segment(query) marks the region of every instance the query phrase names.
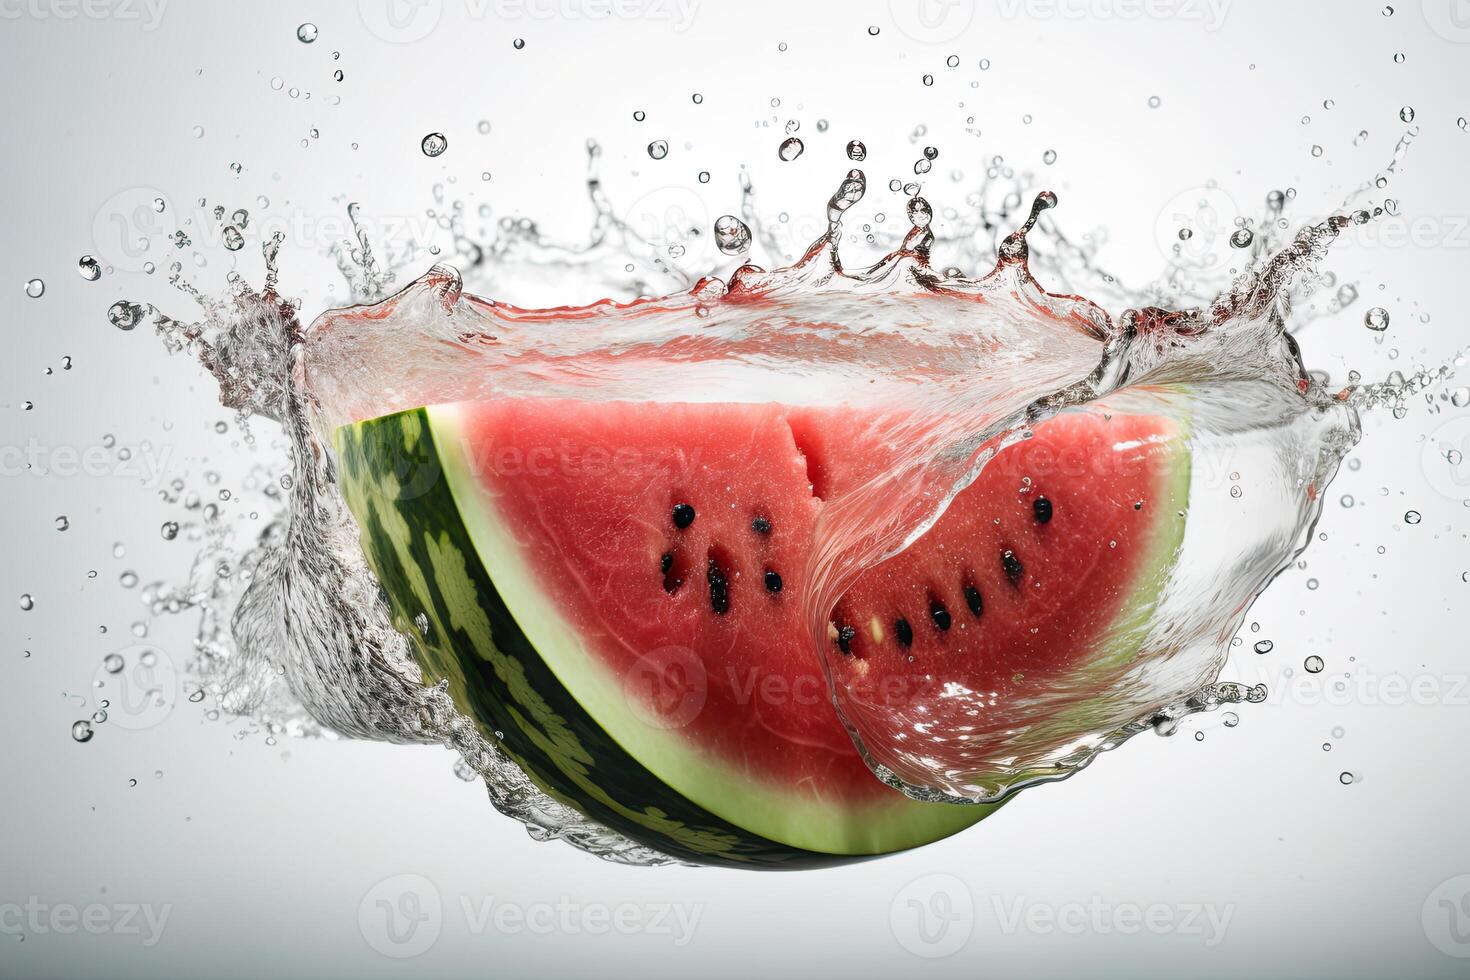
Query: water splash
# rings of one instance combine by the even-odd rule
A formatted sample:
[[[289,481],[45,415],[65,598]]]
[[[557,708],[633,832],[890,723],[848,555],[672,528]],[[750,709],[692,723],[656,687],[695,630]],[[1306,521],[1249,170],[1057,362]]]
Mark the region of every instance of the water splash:
[[[205,312],[198,322],[175,321],[154,308],[123,302],[112,322],[151,320],[169,348],[196,356],[220,382],[222,403],[240,414],[280,422],[293,467],[278,517],[243,550],[221,526],[211,526],[187,587],[150,590],[155,611],[202,610],[199,675],[227,709],[281,731],[446,744],[485,780],[495,807],[525,823],[536,838],[561,838],[613,861],[653,864],[669,859],[604,829],[540,793],[453,704],[443,686],[425,687],[408,639],[395,630],[357,545],[357,529],[335,488],[334,463],[324,437],[336,424],[434,401],[546,392],[548,379],[573,386],[579,397],[645,397],[649,388],[677,393],[719,379],[733,400],[753,398],[766,380],[822,362],[839,385],[885,373],[917,345],[977,343],[974,320],[934,313],[988,303],[999,315],[979,333],[1012,345],[1004,396],[976,384],[965,363],[925,362],[928,407],[963,420],[914,442],[908,460],[881,487],[831,510],[808,597],[814,641],[823,649],[830,610],[855,575],[919,537],[1000,446],[1024,438],[1030,425],[1065,407],[1128,389],[1206,383],[1258,396],[1252,412],[1276,412],[1297,481],[1313,490],[1277,521],[1278,539],[1239,578],[1244,604],[1302,549],[1337,463],[1356,438],[1356,409],[1401,402],[1451,370],[1333,392],[1306,370],[1288,324],[1293,304],[1320,287],[1313,268],[1352,216],[1311,223],[1269,257],[1272,231],[1255,237],[1252,249],[1264,258],[1213,301],[1185,304],[1204,288],[1174,262],[1158,282],[1130,291],[1096,264],[1096,243],[1079,247],[1046,219],[1056,196],[1040,192],[1023,215],[1017,176],[995,157],[965,214],[947,213],[948,236],[935,238],[932,207],[915,190],[906,208],[910,226],[887,256],[860,273],[843,271],[843,217],[866,193],[866,175],[852,169],[827,203],[828,230],[789,267],[767,272],[748,262],[724,278],[684,273],[612,212],[597,174],[599,148],[590,143],[588,189],[595,220],[586,242],[551,241],[531,221],[502,219],[489,241],[468,232],[459,205],[443,209],[458,269],[440,265],[390,298],[398,273],[420,257],[415,247],[381,260],[351,204],[354,239],[333,251],[355,302],[379,305],[324,314],[308,330],[278,294],[277,239],[264,244],[265,286],[259,293],[235,277],[225,298],[212,299],[174,278]],[[1197,618],[1161,660],[1198,646],[1170,670],[1126,678],[1133,693],[1118,696],[1082,737],[1052,738],[998,781],[922,771],[876,751],[895,719],[863,717],[837,686],[838,703],[879,777],[921,799],[984,800],[1075,771],[1141,730],[1169,731],[1189,712],[1262,699],[1259,690],[1214,682],[1243,606],[1227,615]],[[627,304],[604,302],[577,312],[577,328],[546,332],[574,311],[525,309],[474,297],[470,291],[535,294],[570,275]],[[753,185],[742,171],[742,215],[726,235],[779,256],[787,246],[759,215]],[[1219,440],[1237,439],[1243,430],[1221,399],[1195,393],[1188,409]],[[1137,302],[1116,320],[1088,300],[1041,290],[1035,275]],[[890,325],[854,352],[850,336],[802,328],[856,314]],[[680,378],[662,372],[668,357],[740,365],[739,371]],[[763,304],[780,304],[780,331],[751,315]],[[956,264],[936,270],[931,257],[942,247]],[[222,560],[243,572],[227,579],[213,573]],[[990,263],[995,267],[978,280],[959,273]],[[518,352],[513,369],[493,366],[507,351]],[[922,297],[947,303],[913,314]],[[1266,204],[1279,218],[1285,195]],[[813,400],[834,394],[814,383]],[[912,385],[889,394],[914,399]],[[597,360],[616,351],[616,368]]]

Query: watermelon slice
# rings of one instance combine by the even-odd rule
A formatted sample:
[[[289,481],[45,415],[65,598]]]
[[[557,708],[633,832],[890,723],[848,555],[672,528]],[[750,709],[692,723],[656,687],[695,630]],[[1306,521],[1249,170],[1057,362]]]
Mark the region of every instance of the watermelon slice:
[[[801,608],[820,518],[830,502],[869,480],[891,462],[861,411],[758,404],[670,404],[517,399],[437,405],[343,426],[336,435],[344,494],[361,526],[364,548],[429,676],[447,680],[455,701],[549,794],[629,837],[687,861],[745,867],[805,868],[912,847],[953,834],[996,809],[914,801],[874,778],[833,706],[823,662]],[[876,711],[933,701],[931,723],[959,734],[928,747],[973,767],[978,752],[1004,755],[1004,733],[971,716],[947,717],[943,690],[981,692],[993,703],[1031,695],[1073,672],[1131,658],[1126,624],[1145,614],[1178,549],[1188,488],[1188,456],[1172,420],[1091,409],[1064,412],[1034,427],[1033,437],[1002,451],[913,546],[863,573],[833,610],[828,653],[848,711]]]

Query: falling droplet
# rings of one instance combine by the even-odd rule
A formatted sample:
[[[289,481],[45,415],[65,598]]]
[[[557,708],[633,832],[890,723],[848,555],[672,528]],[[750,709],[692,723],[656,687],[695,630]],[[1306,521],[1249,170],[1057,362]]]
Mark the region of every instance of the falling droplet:
[[[110,653],[104,658],[103,663],[104,669],[109,673],[116,674],[121,672],[125,668],[125,663],[121,655],[114,653]]]
[[[54,525],[57,531],[65,531],[69,529],[69,520],[64,514],[55,518]]]
[[[28,281],[25,286],[26,295],[32,298],[39,298],[44,294],[45,288],[45,284],[43,280],[36,278]]]
[[[1406,123],[1412,123],[1415,117],[1415,110],[1410,106],[1406,106],[1402,107],[1399,113],[1400,119]]]
[[[717,219],[714,225],[715,242],[720,251],[728,255],[734,255],[749,249],[753,236],[748,226],[736,216],[727,214]]]
[[[525,48],[527,42],[522,38],[515,38],[512,43],[514,49],[521,50]]]
[[[90,255],[83,255],[78,261],[78,272],[86,281],[95,281],[99,279],[101,275],[101,268],[100,264],[96,258]]]
[[[1421,522],[1422,518],[1421,514],[1418,511],[1410,510],[1405,513],[1404,518],[1405,522],[1410,525],[1417,525]]]
[[[433,132],[424,136],[421,141],[421,149],[424,155],[431,158],[437,157],[444,153],[447,148],[447,138],[441,133]]]
[[[1239,249],[1247,248],[1252,244],[1254,237],[1252,232],[1246,228],[1238,228],[1229,236],[1229,242],[1232,247]]]
[[[1387,331],[1390,321],[1390,316],[1386,310],[1381,307],[1373,307],[1366,312],[1364,318],[1364,324],[1370,330],[1377,332]]]
[[[141,307],[125,300],[121,300],[111,305],[108,311],[108,319],[116,328],[127,331],[134,329],[141,320],[143,313]]]
[[[853,161],[858,162],[865,160],[867,152],[865,145],[861,141],[853,140],[847,144],[846,151],[848,158]]]
[[[662,160],[668,155],[668,145],[666,141],[662,140],[656,140],[649,143],[647,147],[647,152],[650,157],[655,160]]]
[[[300,42],[309,44],[314,42],[318,37],[318,27],[313,23],[307,22],[299,25],[296,35]]]
[[[34,600],[30,593],[22,593],[19,598],[19,602],[20,608],[24,611],[31,611],[34,607]]]
[[[782,142],[778,150],[779,158],[785,162],[791,162],[801,156],[804,150],[804,144],[800,138],[792,136]]]
[[[179,524],[174,521],[167,521],[162,524],[160,528],[160,533],[164,540],[173,540],[177,537],[179,530]]]
[[[233,225],[225,227],[223,234],[223,243],[226,248],[231,251],[238,251],[244,246],[244,238],[240,230]]]
[[[1313,655],[1306,658],[1304,662],[1304,668],[1309,673],[1316,674],[1322,672],[1325,666],[1324,660],[1319,656]]]
[[[77,742],[84,743],[90,740],[94,734],[93,726],[88,720],[77,720],[71,727],[71,736]]]
[[[1270,653],[1274,648],[1274,642],[1268,639],[1264,639],[1254,643],[1254,649],[1256,653],[1262,655]]]

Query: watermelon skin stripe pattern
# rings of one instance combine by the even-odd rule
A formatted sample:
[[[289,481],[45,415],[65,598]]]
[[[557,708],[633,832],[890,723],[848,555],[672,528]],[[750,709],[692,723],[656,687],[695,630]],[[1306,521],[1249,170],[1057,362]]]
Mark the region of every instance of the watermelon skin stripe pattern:
[[[425,409],[416,409],[343,427],[335,435],[343,494],[361,527],[363,549],[389,598],[396,626],[412,641],[430,682],[447,678],[455,703],[547,794],[632,839],[678,859],[700,864],[753,869],[800,869],[829,866],[872,856],[815,852],[769,840],[730,823],[676,792],[611,739],[559,682],[516,623],[478,557],[440,463]]]

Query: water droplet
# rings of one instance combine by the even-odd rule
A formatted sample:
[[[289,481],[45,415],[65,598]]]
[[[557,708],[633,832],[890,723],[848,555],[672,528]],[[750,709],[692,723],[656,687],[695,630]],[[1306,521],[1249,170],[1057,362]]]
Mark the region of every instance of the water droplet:
[[[1223,726],[1232,728],[1239,724],[1239,715],[1232,711],[1228,711],[1223,714],[1222,718]]]
[[[691,97],[692,102],[697,105],[702,104],[704,99],[703,95],[700,93],[693,93]]]
[[[117,328],[125,331],[134,329],[141,320],[143,312],[141,307],[125,300],[120,300],[110,307],[107,315],[110,322]]]
[[[1462,408],[1470,406],[1470,387],[1461,387],[1452,392],[1450,397],[1451,403],[1456,407]]]
[[[88,720],[77,720],[71,727],[71,736],[77,742],[84,743],[90,740],[94,734],[93,726]]]
[[[101,275],[101,268],[100,264],[96,258],[90,255],[83,255],[78,261],[78,272],[86,281],[95,281],[99,279]]]
[[[66,531],[69,527],[69,520],[64,514],[55,518],[54,525],[57,531]]]
[[[931,74],[926,74],[922,76],[922,84],[926,86],[932,86],[934,82],[934,76]]]
[[[1309,673],[1316,674],[1322,672],[1325,666],[1324,659],[1317,655],[1308,656],[1304,661],[1304,668]]]
[[[1393,56],[1393,60],[1395,64],[1402,64],[1406,59],[1404,52],[1396,52]]]
[[[232,224],[223,230],[222,239],[224,246],[231,251],[238,251],[244,246],[244,238],[240,230]]]
[[[720,251],[729,255],[734,255],[749,249],[753,236],[748,226],[736,216],[726,214],[717,219],[714,225],[715,242]]]
[[[20,608],[24,611],[29,611],[33,609],[35,604],[32,595],[28,593],[22,593],[19,598],[19,602]]]
[[[138,582],[138,577],[135,571],[126,570],[119,575],[119,583],[124,588],[130,589],[136,586]]]
[[[1422,519],[1421,514],[1414,510],[1410,510],[1405,513],[1404,518],[1405,522],[1410,525],[1416,525],[1420,523]]]
[[[162,524],[160,528],[160,533],[164,540],[173,540],[177,537],[179,530],[179,524],[174,521],[167,521]]]
[[[318,27],[313,23],[307,22],[299,25],[296,32],[297,37],[300,42],[309,44],[314,42],[318,36]]]
[[[1411,123],[1415,117],[1415,110],[1410,106],[1402,106],[1399,115],[1400,119],[1406,123]]]
[[[1254,643],[1254,649],[1256,653],[1262,655],[1270,653],[1274,648],[1274,642],[1268,639],[1264,639]]]
[[[655,160],[662,160],[667,156],[668,150],[668,145],[666,141],[662,140],[656,140],[649,143],[647,147],[647,152],[650,157]]]
[[[125,662],[121,655],[115,653],[111,653],[104,657],[103,663],[104,669],[109,673],[116,674],[121,672],[125,666]]]
[[[526,45],[526,41],[522,38],[515,38],[512,43],[515,50],[522,50]]]
[[[1148,97],[1147,103],[1150,108],[1158,108],[1161,104],[1161,98],[1156,95]]]
[[[1376,332],[1386,331],[1390,322],[1390,314],[1381,307],[1373,307],[1364,314],[1364,325],[1369,329]]]
[[[431,158],[440,156],[447,148],[447,138],[441,133],[433,132],[424,136],[421,141],[421,149],[424,155]]]
[[[646,118],[646,113],[642,110],[635,110],[633,114],[634,121],[643,122]]]
[[[31,298],[39,298],[44,294],[45,288],[45,284],[43,280],[36,278],[28,281],[25,285],[25,294]]]
[[[1049,165],[1053,164],[1057,158],[1057,153],[1053,150],[1049,149],[1044,152],[1042,158],[1044,164]]]
[[[871,36],[877,36],[880,34],[880,30],[879,26],[875,25],[868,26],[867,33]]]
[[[1254,237],[1252,232],[1246,228],[1238,228],[1230,235],[1229,240],[1230,245],[1235,248],[1245,248],[1251,245]]]
[[[1339,774],[1339,781],[1344,785],[1351,785],[1355,780],[1355,776],[1350,772],[1344,771]]]
[[[804,145],[801,139],[793,136],[788,138],[781,143],[778,152],[779,158],[785,162],[790,162],[800,157],[804,150]]]
[[[865,160],[867,152],[865,145],[861,141],[853,140],[847,144],[846,151],[848,158],[853,161],[860,162]]]
[[[698,175],[698,181],[701,183],[708,183],[712,177],[708,171],[701,171]]]

